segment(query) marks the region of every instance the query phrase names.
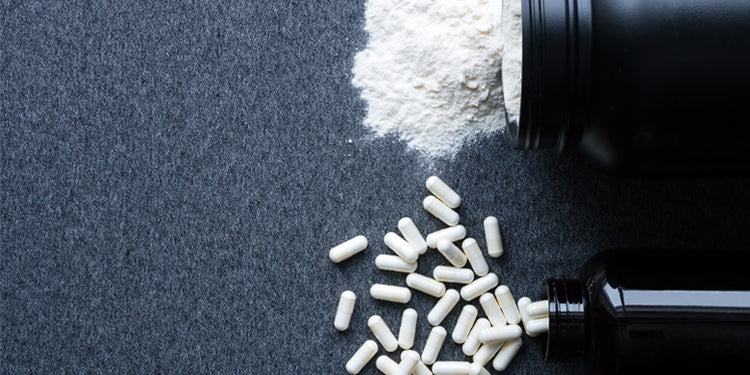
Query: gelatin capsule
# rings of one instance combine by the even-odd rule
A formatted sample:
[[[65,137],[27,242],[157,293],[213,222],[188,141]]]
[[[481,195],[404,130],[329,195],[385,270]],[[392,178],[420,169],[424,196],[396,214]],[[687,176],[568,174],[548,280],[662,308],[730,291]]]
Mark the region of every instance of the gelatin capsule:
[[[505,343],[501,349],[495,357],[492,364],[494,369],[498,371],[504,371],[508,366],[511,361],[519,351],[522,345],[522,339],[518,339],[512,340]]]
[[[494,295],[491,293],[485,293],[480,296],[479,302],[485,313],[485,314],[493,326],[504,326],[507,324],[504,316],[502,313]]]
[[[437,327],[433,327],[424,346],[422,354],[421,359],[425,364],[430,365],[434,364],[442,347],[447,334],[446,330],[442,327],[438,326]]]
[[[477,242],[474,238],[466,238],[462,244],[462,248],[465,255],[471,267],[478,276],[482,276],[486,275],[489,271],[489,267]]]
[[[437,248],[439,241],[444,240],[448,240],[449,242],[453,242],[458,241],[466,237],[466,228],[462,225],[458,225],[441,229],[434,232],[430,233],[426,236],[426,241],[427,245],[431,248]]]
[[[480,332],[479,337],[480,341],[485,344],[489,343],[502,342],[512,340],[521,337],[523,332],[520,326],[516,325],[505,325],[507,326],[491,327]]]
[[[470,331],[474,324],[478,315],[478,309],[472,305],[465,305],[462,310],[457,320],[452,334],[452,338],[455,343],[459,344],[463,344],[468,336]]]
[[[356,295],[352,291],[346,290],[340,296],[336,314],[334,321],[334,325],[336,329],[340,331],[344,331],[348,329],[355,305],[356,299]]]
[[[375,284],[371,286],[370,291],[371,297],[375,299],[399,303],[408,303],[411,298],[411,292],[408,288],[404,287],[382,284]]]
[[[375,260],[375,264],[378,269],[390,271],[406,273],[410,273],[415,272],[418,266],[417,262],[409,263],[399,256],[395,255],[379,254]]]
[[[406,278],[406,284],[410,287],[417,290],[429,295],[439,298],[445,294],[446,290],[446,286],[442,283],[436,280],[420,274],[416,273],[410,273]]]
[[[495,296],[508,324],[517,324],[521,321],[520,314],[516,305],[513,297],[509,288],[505,285],[500,285],[495,291]]]
[[[491,326],[490,321],[484,318],[479,318],[474,325],[471,330],[465,342],[463,343],[462,348],[463,353],[468,356],[473,356],[481,345],[481,341],[479,339],[479,333],[485,329],[489,328]]]
[[[359,235],[344,242],[330,249],[329,253],[329,257],[334,263],[338,263],[349,258],[354,255],[362,251],[367,247],[368,243],[366,237]]]
[[[389,248],[393,251],[400,257],[408,263],[412,263],[416,262],[419,255],[419,252],[409,243],[394,232],[388,232],[384,237],[384,242],[388,248]]]
[[[497,275],[493,273],[489,273],[484,276],[461,288],[461,296],[465,301],[470,301],[478,297],[482,294],[490,290],[496,286],[499,282]],[[502,304],[501,307],[502,310]]]
[[[463,267],[466,263],[467,259],[463,252],[455,245],[447,240],[441,240],[438,244],[438,249],[441,254],[455,267],[459,268]]]
[[[464,268],[459,268],[441,265],[436,267],[433,271],[433,277],[437,280],[442,282],[466,284],[471,283],[474,279],[474,273],[472,270]]]
[[[400,219],[397,226],[402,235],[404,239],[414,247],[420,254],[424,254],[427,249],[427,245],[425,240],[421,233],[411,218],[405,217]]]
[[[460,299],[459,293],[454,289],[448,289],[445,293],[436,303],[432,309],[429,313],[427,317],[430,324],[434,326],[439,326],[442,322],[456,305]]]
[[[498,219],[492,216],[488,216],[484,221],[485,238],[487,246],[488,253],[491,257],[495,258],[500,257],[503,253],[503,246]]]
[[[398,347],[398,342],[396,338],[390,329],[385,322],[381,317],[377,315],[372,315],[368,320],[367,324],[375,336],[378,341],[379,341],[386,351],[391,352],[395,351]]]
[[[372,340],[366,340],[363,344],[354,354],[345,365],[346,371],[350,374],[358,374],[373,357],[374,357],[378,350],[378,346],[376,342]]]
[[[411,349],[413,345],[416,331],[416,327],[417,323],[418,315],[416,310],[412,308],[409,308],[404,310],[399,331],[398,341],[399,345],[402,349]]]
[[[461,199],[459,195],[448,185],[437,176],[430,176],[426,181],[426,187],[433,195],[439,199],[449,207],[453,209],[457,208],[461,203]]]
[[[456,212],[444,203],[434,196],[431,195],[424,198],[423,203],[424,209],[428,211],[432,215],[444,223],[449,226],[454,226],[458,224],[460,218],[457,212]]]

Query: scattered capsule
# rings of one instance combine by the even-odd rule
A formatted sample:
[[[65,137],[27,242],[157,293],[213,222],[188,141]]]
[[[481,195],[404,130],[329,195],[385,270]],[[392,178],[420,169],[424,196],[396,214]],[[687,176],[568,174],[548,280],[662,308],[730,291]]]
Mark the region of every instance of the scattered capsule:
[[[529,319],[534,319],[541,318],[549,316],[549,304],[547,300],[540,300],[542,301],[531,302],[526,308],[526,313]]]
[[[393,251],[405,261],[409,263],[414,263],[418,259],[419,253],[413,246],[394,232],[388,232],[384,237],[384,242],[388,248],[389,248]]]
[[[519,312],[514,299],[509,288],[505,285],[500,285],[495,291],[495,296],[508,324],[517,324],[521,321],[520,312]]]
[[[406,273],[410,273],[415,272],[418,266],[417,262],[409,263],[399,256],[395,255],[382,254],[377,256],[375,260],[375,264],[377,268],[382,270],[399,272]]]
[[[416,327],[417,323],[418,315],[416,310],[412,308],[408,308],[403,311],[399,332],[398,339],[399,346],[403,349],[411,349],[413,345],[416,331]]]
[[[368,245],[367,239],[363,235],[359,235],[344,242],[330,249],[329,253],[329,257],[334,263],[338,263],[349,258],[354,255],[364,250]]]
[[[382,284],[375,284],[371,286],[370,291],[371,297],[375,299],[399,303],[408,303],[411,298],[411,292],[408,288],[404,287]]]
[[[469,371],[468,375],[490,375],[489,371],[484,368],[481,364],[477,363],[472,363],[469,367]]]
[[[542,333],[549,332],[549,318],[547,317],[542,318],[530,319],[525,326],[527,335],[531,337],[535,337]]]
[[[429,295],[439,298],[445,294],[446,290],[446,286],[442,283],[436,280],[420,274],[416,273],[410,273],[406,278],[406,284],[410,287],[417,290]]]
[[[459,268],[463,267],[466,263],[467,259],[463,252],[455,245],[447,240],[441,240],[438,244],[438,249],[441,254],[455,267]]]
[[[501,349],[495,357],[492,364],[494,369],[498,371],[504,371],[520,349],[522,345],[522,339],[518,339],[512,340],[505,343]]]
[[[377,359],[375,364],[376,368],[386,375],[393,375],[395,371],[399,364],[393,360],[386,355],[380,355]]]
[[[437,280],[442,282],[466,284],[471,283],[474,279],[474,273],[472,270],[464,268],[459,268],[441,265],[436,267],[433,270],[433,277]]]
[[[442,327],[438,326],[437,327],[433,327],[430,333],[424,346],[422,354],[421,359],[425,364],[430,365],[434,364],[442,347],[447,334],[446,330]],[[434,366],[433,371],[434,373]]]
[[[504,316],[502,313],[494,295],[491,293],[485,293],[480,296],[479,302],[493,327],[504,326],[507,324]]]
[[[458,225],[438,230],[434,232],[430,233],[426,236],[426,241],[427,245],[431,248],[436,248],[439,241],[444,239],[450,242],[458,241],[466,237],[466,228],[462,225]]]
[[[489,271],[489,267],[476,240],[473,238],[466,238],[462,244],[462,248],[471,267],[478,276],[482,276],[486,275]]]
[[[461,295],[464,300],[470,301],[478,297],[482,294],[490,290],[496,286],[499,282],[497,275],[493,273],[489,273],[484,276],[461,288]]]
[[[427,249],[427,245],[425,240],[421,233],[411,218],[405,217],[400,219],[397,226],[402,235],[404,239],[412,245],[420,254],[424,254]]]
[[[479,339],[479,333],[485,329],[491,327],[490,321],[484,318],[479,318],[474,325],[462,347],[463,353],[468,356],[473,356],[479,348],[482,342]]]
[[[478,315],[478,309],[472,305],[465,305],[462,310],[457,320],[452,334],[452,338],[455,343],[459,344],[463,344],[468,336],[470,331],[474,324]]]
[[[478,363],[484,366],[499,352],[501,348],[504,344],[504,342],[500,341],[496,342],[482,344],[476,352],[473,357],[473,362]]]
[[[418,361],[416,366],[412,373],[414,375],[432,375],[432,373],[428,367],[421,361],[422,360]],[[401,359],[403,360],[407,352],[408,351],[402,351],[401,354]]]
[[[335,328],[340,331],[344,331],[348,329],[355,305],[356,299],[356,295],[352,291],[346,290],[340,296],[339,302],[337,307],[337,311],[335,316],[334,323]]]
[[[480,341],[485,344],[490,343],[507,341],[521,337],[523,332],[519,325],[505,325],[507,326],[491,327],[480,332],[479,337]]]
[[[372,315],[368,320],[367,324],[375,336],[378,341],[379,341],[386,351],[391,352],[395,351],[398,347],[398,342],[396,338],[393,334],[390,329],[385,322],[381,317],[377,315]]]
[[[503,246],[502,239],[497,218],[490,216],[485,219],[484,222],[485,238],[487,246],[488,253],[491,257],[495,258],[500,257],[503,253]]]
[[[456,305],[460,299],[459,293],[454,289],[448,289],[445,293],[436,303],[428,315],[427,318],[430,324],[434,326],[439,326],[442,322]]]
[[[432,194],[443,202],[449,207],[454,209],[461,205],[461,199],[459,195],[443,181],[439,177],[435,176],[430,176],[426,181],[426,187]]]
[[[517,302],[517,306],[521,317],[521,320],[524,326],[525,327],[529,319],[527,314],[526,313],[526,306],[532,302],[530,298],[525,296],[520,298]]]
[[[418,362],[420,362],[420,355],[416,352],[412,350],[405,350],[401,357],[402,359],[393,375],[410,375],[416,367]]]
[[[363,344],[348,361],[345,366],[346,370],[349,374],[358,374],[370,360],[374,357],[378,350],[378,346],[376,342],[372,340],[366,340]]]
[[[425,210],[444,223],[449,226],[454,226],[458,224],[460,219],[459,214],[445,204],[434,196],[431,195],[424,198],[423,202],[423,206]]]
[[[471,363],[463,361],[438,361],[433,364],[432,370],[435,375],[468,375]]]

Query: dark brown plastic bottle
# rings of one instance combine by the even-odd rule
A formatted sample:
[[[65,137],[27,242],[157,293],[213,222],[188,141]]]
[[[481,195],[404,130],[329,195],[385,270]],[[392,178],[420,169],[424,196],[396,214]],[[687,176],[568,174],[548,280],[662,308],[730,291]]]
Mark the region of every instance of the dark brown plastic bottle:
[[[685,250],[614,249],[601,252],[590,259],[582,269],[578,279],[549,279],[543,284],[542,297],[549,301],[549,332],[542,336],[544,359],[567,358],[585,358],[590,361],[593,372],[600,374],[710,374],[720,370],[739,369],[742,373],[750,369],[750,251],[732,250]]]

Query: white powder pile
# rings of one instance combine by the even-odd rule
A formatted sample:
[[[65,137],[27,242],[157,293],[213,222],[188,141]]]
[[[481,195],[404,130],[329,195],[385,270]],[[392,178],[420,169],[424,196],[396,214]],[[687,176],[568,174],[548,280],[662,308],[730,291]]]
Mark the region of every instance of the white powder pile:
[[[502,32],[504,36],[505,44],[504,53],[502,59],[502,82],[504,90],[505,109],[511,122],[517,122],[520,116],[521,96],[522,66],[522,19],[521,15],[522,9],[521,0],[503,0],[502,23]]]
[[[370,34],[367,47],[355,56],[352,84],[361,90],[361,97],[368,103],[368,112],[364,124],[373,130],[376,135],[396,134],[411,147],[431,157],[452,156],[465,142],[504,128],[505,124],[500,73],[503,47],[501,29],[502,0],[367,0],[365,30]]]

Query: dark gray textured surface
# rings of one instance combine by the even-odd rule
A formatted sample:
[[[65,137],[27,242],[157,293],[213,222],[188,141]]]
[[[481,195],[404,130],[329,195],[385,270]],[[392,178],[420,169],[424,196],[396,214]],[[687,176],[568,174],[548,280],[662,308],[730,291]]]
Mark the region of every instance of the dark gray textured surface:
[[[387,252],[381,237],[403,216],[412,216],[425,234],[441,226],[421,209],[425,178],[438,173],[463,196],[462,222],[483,244],[481,220],[489,214],[500,218],[508,254],[490,266],[517,295],[534,295],[545,277],[575,274],[579,264],[596,250],[610,246],[738,247],[748,244],[748,181],[627,180],[598,171],[577,158],[512,150],[501,133],[465,148],[455,159],[426,163],[395,139],[372,139],[361,124],[366,109],[349,83],[352,54],[364,46],[363,2],[328,1],[216,2],[44,2],[0,1],[0,125],[2,129],[0,176],[0,373],[342,373],[345,361],[370,334],[365,319],[378,312],[395,330],[403,307],[374,301],[366,294],[372,282],[402,283],[402,275],[378,271],[372,263],[377,254]],[[507,373],[581,373],[581,362],[540,363],[538,347],[530,339]],[[336,266],[327,259],[328,248],[357,234],[365,234],[372,244],[366,252]],[[339,334],[332,325],[338,294],[349,287],[359,298],[350,330]],[[411,303],[421,314],[417,346],[420,350],[429,329],[424,317],[436,299],[417,293]],[[419,271],[427,274],[441,259],[434,251],[421,260]],[[458,346],[447,342],[442,359],[462,360]],[[450,331],[458,311],[446,320]]]

